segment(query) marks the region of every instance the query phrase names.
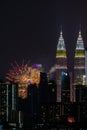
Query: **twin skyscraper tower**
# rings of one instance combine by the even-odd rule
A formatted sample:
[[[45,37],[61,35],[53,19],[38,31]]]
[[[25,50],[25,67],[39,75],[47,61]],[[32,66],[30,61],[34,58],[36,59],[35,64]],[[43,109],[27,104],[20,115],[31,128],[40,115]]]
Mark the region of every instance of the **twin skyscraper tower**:
[[[70,101],[75,100],[73,97],[72,93],[73,93],[72,91],[74,87],[73,86],[77,84],[86,84],[86,79],[87,73],[86,75],[87,71],[86,71],[87,66],[86,51],[84,47],[84,44],[83,39],[81,34],[81,30],[79,30],[79,33],[77,38],[75,51],[74,60],[74,65],[73,72],[69,72],[68,70],[67,61],[67,55],[66,50],[67,52],[65,42],[63,36],[62,29],[61,29],[59,38],[57,46],[56,55],[56,73],[57,89],[57,101],[60,102],[61,102],[61,87],[62,73],[65,72],[65,73],[68,72],[70,76],[70,92],[71,90],[70,94],[71,93],[70,97]],[[71,58],[70,60],[72,60]]]

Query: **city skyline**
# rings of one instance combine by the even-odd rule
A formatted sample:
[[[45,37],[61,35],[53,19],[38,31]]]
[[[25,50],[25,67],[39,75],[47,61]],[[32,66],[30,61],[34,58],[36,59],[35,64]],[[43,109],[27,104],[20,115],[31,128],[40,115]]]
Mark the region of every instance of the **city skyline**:
[[[43,66],[47,71],[49,70],[51,66],[55,65],[56,61],[56,50],[61,27],[62,24],[63,37],[64,36],[66,47],[68,50],[68,56],[69,68],[72,69],[72,66],[73,60],[70,59],[74,56],[74,52],[77,39],[79,31],[79,26],[81,23],[81,29],[82,35],[84,42],[85,48],[87,44],[87,37],[86,39],[87,31],[87,27],[86,22],[87,24],[86,6],[86,2],[84,2],[78,1],[80,2],[67,1],[65,2],[64,0],[60,2],[59,1],[51,2],[46,1],[38,2],[40,1],[34,2],[28,2],[30,1],[24,2],[23,0],[20,2],[7,1],[5,2],[0,1],[0,14],[1,18],[0,23],[0,61],[1,59],[0,66],[0,76],[5,77],[6,74],[10,68],[11,63],[14,63],[15,59],[18,63],[21,63],[23,59],[28,60],[30,60],[31,64],[35,63],[39,63],[43,65]]]

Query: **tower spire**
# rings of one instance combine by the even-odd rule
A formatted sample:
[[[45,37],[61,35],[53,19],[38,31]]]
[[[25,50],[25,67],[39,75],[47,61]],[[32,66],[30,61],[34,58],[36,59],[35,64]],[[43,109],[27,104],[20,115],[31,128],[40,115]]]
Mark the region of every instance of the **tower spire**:
[[[61,24],[61,29],[59,38],[57,48],[57,50],[65,50],[65,44],[62,31],[62,26]]]
[[[66,55],[65,40],[64,42],[64,40],[62,30],[62,24],[61,27],[60,34],[57,46],[56,57],[65,57]]]
[[[62,31],[62,24],[61,26],[61,33]]]
[[[76,46],[76,50],[84,50],[84,45],[81,33],[81,26],[80,24],[79,34],[77,40]]]
[[[74,83],[77,84],[81,84],[83,81],[83,77],[84,79],[83,75],[85,75],[85,51],[83,39],[81,33],[81,29],[79,29],[79,32],[77,40],[75,53],[74,62]]]
[[[62,76],[62,72],[66,72],[67,70],[67,57],[66,53],[65,42],[63,36],[62,30],[62,26],[61,25],[60,35],[58,41],[56,53],[56,58],[57,62],[56,69],[57,69],[56,74],[57,90],[57,102],[61,102],[61,96],[62,92],[61,94],[61,88],[62,84],[61,83],[62,79],[61,74]]]
[[[85,51],[84,47],[84,44],[81,33],[81,29],[80,28],[79,33],[77,40],[75,53],[75,57],[84,57],[85,56],[84,49]]]

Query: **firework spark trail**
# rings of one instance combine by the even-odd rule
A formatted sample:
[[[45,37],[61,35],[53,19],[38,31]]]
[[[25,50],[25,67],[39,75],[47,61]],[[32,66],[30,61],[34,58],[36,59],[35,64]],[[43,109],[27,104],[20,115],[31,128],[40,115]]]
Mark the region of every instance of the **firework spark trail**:
[[[40,73],[40,70],[37,68],[32,67],[28,65],[29,63],[28,61],[28,64],[25,64],[24,61],[25,60],[23,60],[21,65],[19,65],[15,60],[15,65],[11,64],[12,70],[11,68],[7,74],[6,79],[9,79],[7,80],[12,81],[16,83],[25,82],[26,81],[27,82],[31,80],[32,84],[33,83],[39,84],[40,76],[39,77]]]

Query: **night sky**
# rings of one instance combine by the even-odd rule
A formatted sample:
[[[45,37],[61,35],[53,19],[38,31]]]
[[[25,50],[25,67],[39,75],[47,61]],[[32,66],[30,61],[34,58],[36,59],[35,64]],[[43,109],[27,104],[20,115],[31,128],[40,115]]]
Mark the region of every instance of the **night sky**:
[[[31,65],[32,64],[37,63],[42,64],[46,71],[48,71],[52,65],[53,66],[54,66],[56,62],[56,57],[55,59],[57,44],[58,40],[61,26],[62,24],[63,35],[64,37],[67,50],[68,60],[68,65],[70,70],[72,70],[73,58],[76,41],[78,34],[80,24],[85,47],[87,44],[87,3],[84,1],[77,0],[77,2],[74,0],[54,0],[50,1],[46,0],[39,0],[41,1],[35,0],[16,0],[5,0],[7,1],[1,0],[0,3],[0,76],[4,78],[6,74],[10,68],[12,63],[14,64],[15,59],[19,64],[21,64],[23,59],[24,59],[26,63],[29,59]]]

